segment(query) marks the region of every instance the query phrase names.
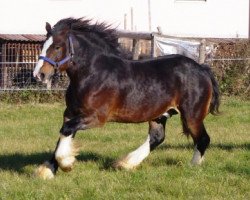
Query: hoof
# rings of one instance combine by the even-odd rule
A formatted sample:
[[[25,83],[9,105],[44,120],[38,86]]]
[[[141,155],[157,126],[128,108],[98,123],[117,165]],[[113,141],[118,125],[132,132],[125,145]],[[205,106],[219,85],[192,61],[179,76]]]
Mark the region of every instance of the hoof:
[[[55,172],[54,168],[49,162],[45,162],[45,163],[39,166],[35,173],[35,175],[45,180],[52,179],[53,179],[55,175]]]
[[[200,152],[197,148],[198,147],[195,147],[193,157],[191,161],[191,165],[201,165],[201,164],[204,160],[204,156],[202,156]]]
[[[127,161],[130,160],[126,157],[121,159],[117,161],[115,161],[112,165],[112,167],[115,169],[121,170],[123,169],[128,170],[132,170],[136,168],[137,166],[138,165],[133,165]]]
[[[191,160],[191,165],[194,166],[198,166],[202,164],[204,160],[204,157],[202,157],[198,159],[194,158]]]
[[[59,166],[62,170],[62,171],[67,172],[71,171],[73,169],[73,165],[75,161],[76,160],[74,156],[69,156],[71,157],[61,158],[57,158],[57,159]]]

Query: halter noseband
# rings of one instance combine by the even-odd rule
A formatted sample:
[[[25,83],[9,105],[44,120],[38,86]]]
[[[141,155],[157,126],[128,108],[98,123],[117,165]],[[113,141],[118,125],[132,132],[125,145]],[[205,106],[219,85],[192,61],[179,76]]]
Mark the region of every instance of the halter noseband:
[[[69,55],[65,57],[65,58],[58,62],[56,62],[49,58],[45,56],[39,56],[39,60],[43,60],[49,63],[53,66],[57,68],[64,64],[71,59],[72,59],[72,58],[74,54],[74,49],[73,45],[72,38],[73,37],[69,36],[69,42],[70,50]]]

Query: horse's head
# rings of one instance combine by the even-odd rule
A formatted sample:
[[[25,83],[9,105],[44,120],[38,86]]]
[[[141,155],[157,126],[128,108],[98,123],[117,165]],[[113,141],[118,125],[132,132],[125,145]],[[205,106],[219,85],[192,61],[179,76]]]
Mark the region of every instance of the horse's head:
[[[65,29],[58,32],[53,32],[53,31],[50,24],[46,22],[47,37],[35,68],[33,72],[34,77],[36,77],[44,83],[50,83],[53,76],[56,72],[56,71],[60,71],[61,72],[66,70],[71,60],[74,53],[73,45],[71,36],[69,34],[69,30]]]

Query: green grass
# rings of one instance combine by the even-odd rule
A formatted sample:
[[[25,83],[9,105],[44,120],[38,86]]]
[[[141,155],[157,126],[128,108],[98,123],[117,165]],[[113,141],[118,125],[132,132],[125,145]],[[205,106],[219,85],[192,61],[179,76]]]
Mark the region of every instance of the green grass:
[[[174,116],[167,124],[167,137],[164,143],[151,153],[138,169],[131,171],[115,171],[109,166],[113,161],[135,149],[144,142],[147,136],[148,127],[147,123],[139,124],[126,124],[110,123],[101,128],[78,132],[76,137],[77,143],[81,144],[81,150],[73,171],[66,173],[59,171],[55,179],[47,181],[36,178],[33,174],[38,165],[42,163],[50,157],[59,135],[58,133],[61,125],[64,105],[58,104],[24,104],[18,105],[0,104],[0,199],[99,199],[186,199],[250,199],[250,102],[232,98],[226,98],[222,102],[221,108],[223,115],[216,117],[209,115],[205,122],[206,126],[211,138],[211,144],[206,153],[205,161],[201,167],[193,167],[189,165],[193,152],[192,138],[187,138],[181,134],[182,131],[178,116]]]

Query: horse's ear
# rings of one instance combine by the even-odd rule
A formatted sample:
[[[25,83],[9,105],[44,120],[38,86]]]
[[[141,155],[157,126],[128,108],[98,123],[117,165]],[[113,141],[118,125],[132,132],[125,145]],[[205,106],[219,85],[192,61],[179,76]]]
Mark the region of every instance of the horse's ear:
[[[50,34],[52,29],[50,24],[47,22],[46,21],[46,25],[45,28],[48,34]]]

